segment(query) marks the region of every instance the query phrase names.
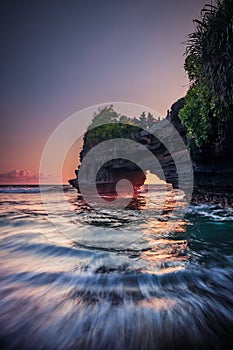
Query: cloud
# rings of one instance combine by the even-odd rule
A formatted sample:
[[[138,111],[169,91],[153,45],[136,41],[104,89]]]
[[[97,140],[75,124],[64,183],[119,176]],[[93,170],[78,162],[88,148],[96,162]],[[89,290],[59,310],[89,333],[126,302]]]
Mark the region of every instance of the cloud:
[[[12,171],[5,173],[0,173],[0,183],[9,184],[19,184],[17,183],[26,184],[38,184],[39,180],[39,173],[33,173],[29,170],[12,170]],[[49,182],[51,183],[56,180],[53,175],[49,175],[41,174],[40,179],[45,182]]]

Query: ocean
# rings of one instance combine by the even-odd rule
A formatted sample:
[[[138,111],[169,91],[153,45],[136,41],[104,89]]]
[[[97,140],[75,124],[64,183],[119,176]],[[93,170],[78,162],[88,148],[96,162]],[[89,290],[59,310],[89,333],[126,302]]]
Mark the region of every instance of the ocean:
[[[169,211],[172,206],[168,199],[164,211],[158,211],[158,200],[161,194],[161,187],[152,185],[150,205],[146,205],[147,201],[146,191],[142,191],[136,199],[125,209],[104,208],[96,210],[87,205],[77,194],[76,190],[64,185],[64,194],[70,209],[66,211],[61,204],[61,194],[57,186],[44,186],[42,190],[51,204],[52,210],[48,215],[42,201],[39,186],[0,186],[0,193],[0,345],[0,349],[80,349],[84,350],[119,349],[228,349],[232,348],[233,330],[233,209],[209,205],[189,205],[183,217],[172,217],[176,224],[174,230],[167,227]]]

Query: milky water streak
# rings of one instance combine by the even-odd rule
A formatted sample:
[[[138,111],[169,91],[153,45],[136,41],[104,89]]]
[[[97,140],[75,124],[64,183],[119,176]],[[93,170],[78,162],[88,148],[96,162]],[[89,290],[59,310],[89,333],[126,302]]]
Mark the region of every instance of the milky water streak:
[[[161,194],[159,186],[153,186],[151,205],[147,205],[146,191],[141,193],[126,210],[104,210],[96,211],[87,206],[77,195],[76,191],[68,186],[64,187],[66,197],[75,216],[63,211],[56,186],[46,186],[42,189],[47,192],[54,207],[53,218],[62,228],[62,233],[51,223],[42,203],[39,188],[35,186],[1,186],[0,191],[0,265],[0,347],[6,349],[185,349],[222,349],[231,348],[232,341],[233,313],[232,295],[233,289],[233,259],[232,255],[233,239],[233,209],[207,205],[188,206],[184,219],[178,219],[176,230],[167,230],[166,226],[174,195],[169,198],[162,213],[158,205],[158,199]]]

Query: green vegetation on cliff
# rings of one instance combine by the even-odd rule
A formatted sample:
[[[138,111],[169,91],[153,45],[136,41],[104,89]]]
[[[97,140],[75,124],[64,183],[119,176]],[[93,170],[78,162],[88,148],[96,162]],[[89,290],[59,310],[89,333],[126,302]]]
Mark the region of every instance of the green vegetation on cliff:
[[[135,140],[138,140],[140,132],[143,130],[148,130],[156,121],[151,113],[147,114],[143,111],[139,118],[130,118],[124,115],[118,113],[114,110],[113,105],[108,105],[98,111],[98,113],[95,113],[91,123],[88,127],[87,131],[84,136],[84,141],[83,148],[80,154],[80,162],[85,155],[91,148],[100,143],[106,140],[117,138],[127,138]]]
[[[214,148],[216,153],[222,153],[229,129],[233,127],[233,0],[217,0],[215,5],[206,4],[201,13],[201,20],[195,20],[196,26],[196,30],[189,37],[186,50],[186,58],[184,67],[188,74],[191,85],[185,99],[185,105],[179,114],[180,119],[187,129],[187,135],[189,139],[193,138],[197,146],[201,146],[207,143],[214,143]]]

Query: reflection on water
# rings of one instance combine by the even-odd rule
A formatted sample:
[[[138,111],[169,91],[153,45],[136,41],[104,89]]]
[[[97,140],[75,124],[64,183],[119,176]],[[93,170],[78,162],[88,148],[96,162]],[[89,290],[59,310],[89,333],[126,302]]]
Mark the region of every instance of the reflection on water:
[[[174,230],[169,229],[168,222],[175,202],[182,206],[182,196],[174,191],[169,192],[163,209],[158,206],[160,193],[160,188],[155,186],[148,204],[147,192],[142,192],[138,198],[134,198],[127,210],[107,209],[96,211],[87,206],[74,190],[66,188],[66,196],[76,218],[61,210],[59,194],[54,187],[46,188],[54,207],[53,219],[64,228],[60,233],[51,223],[41,201],[38,188],[0,188],[0,211],[1,215],[0,254],[1,271],[0,276],[0,347],[4,349],[130,349],[220,349],[231,348],[233,319],[232,296],[233,279],[232,274],[233,210],[208,205],[190,206],[184,218],[172,218],[177,222]]]

